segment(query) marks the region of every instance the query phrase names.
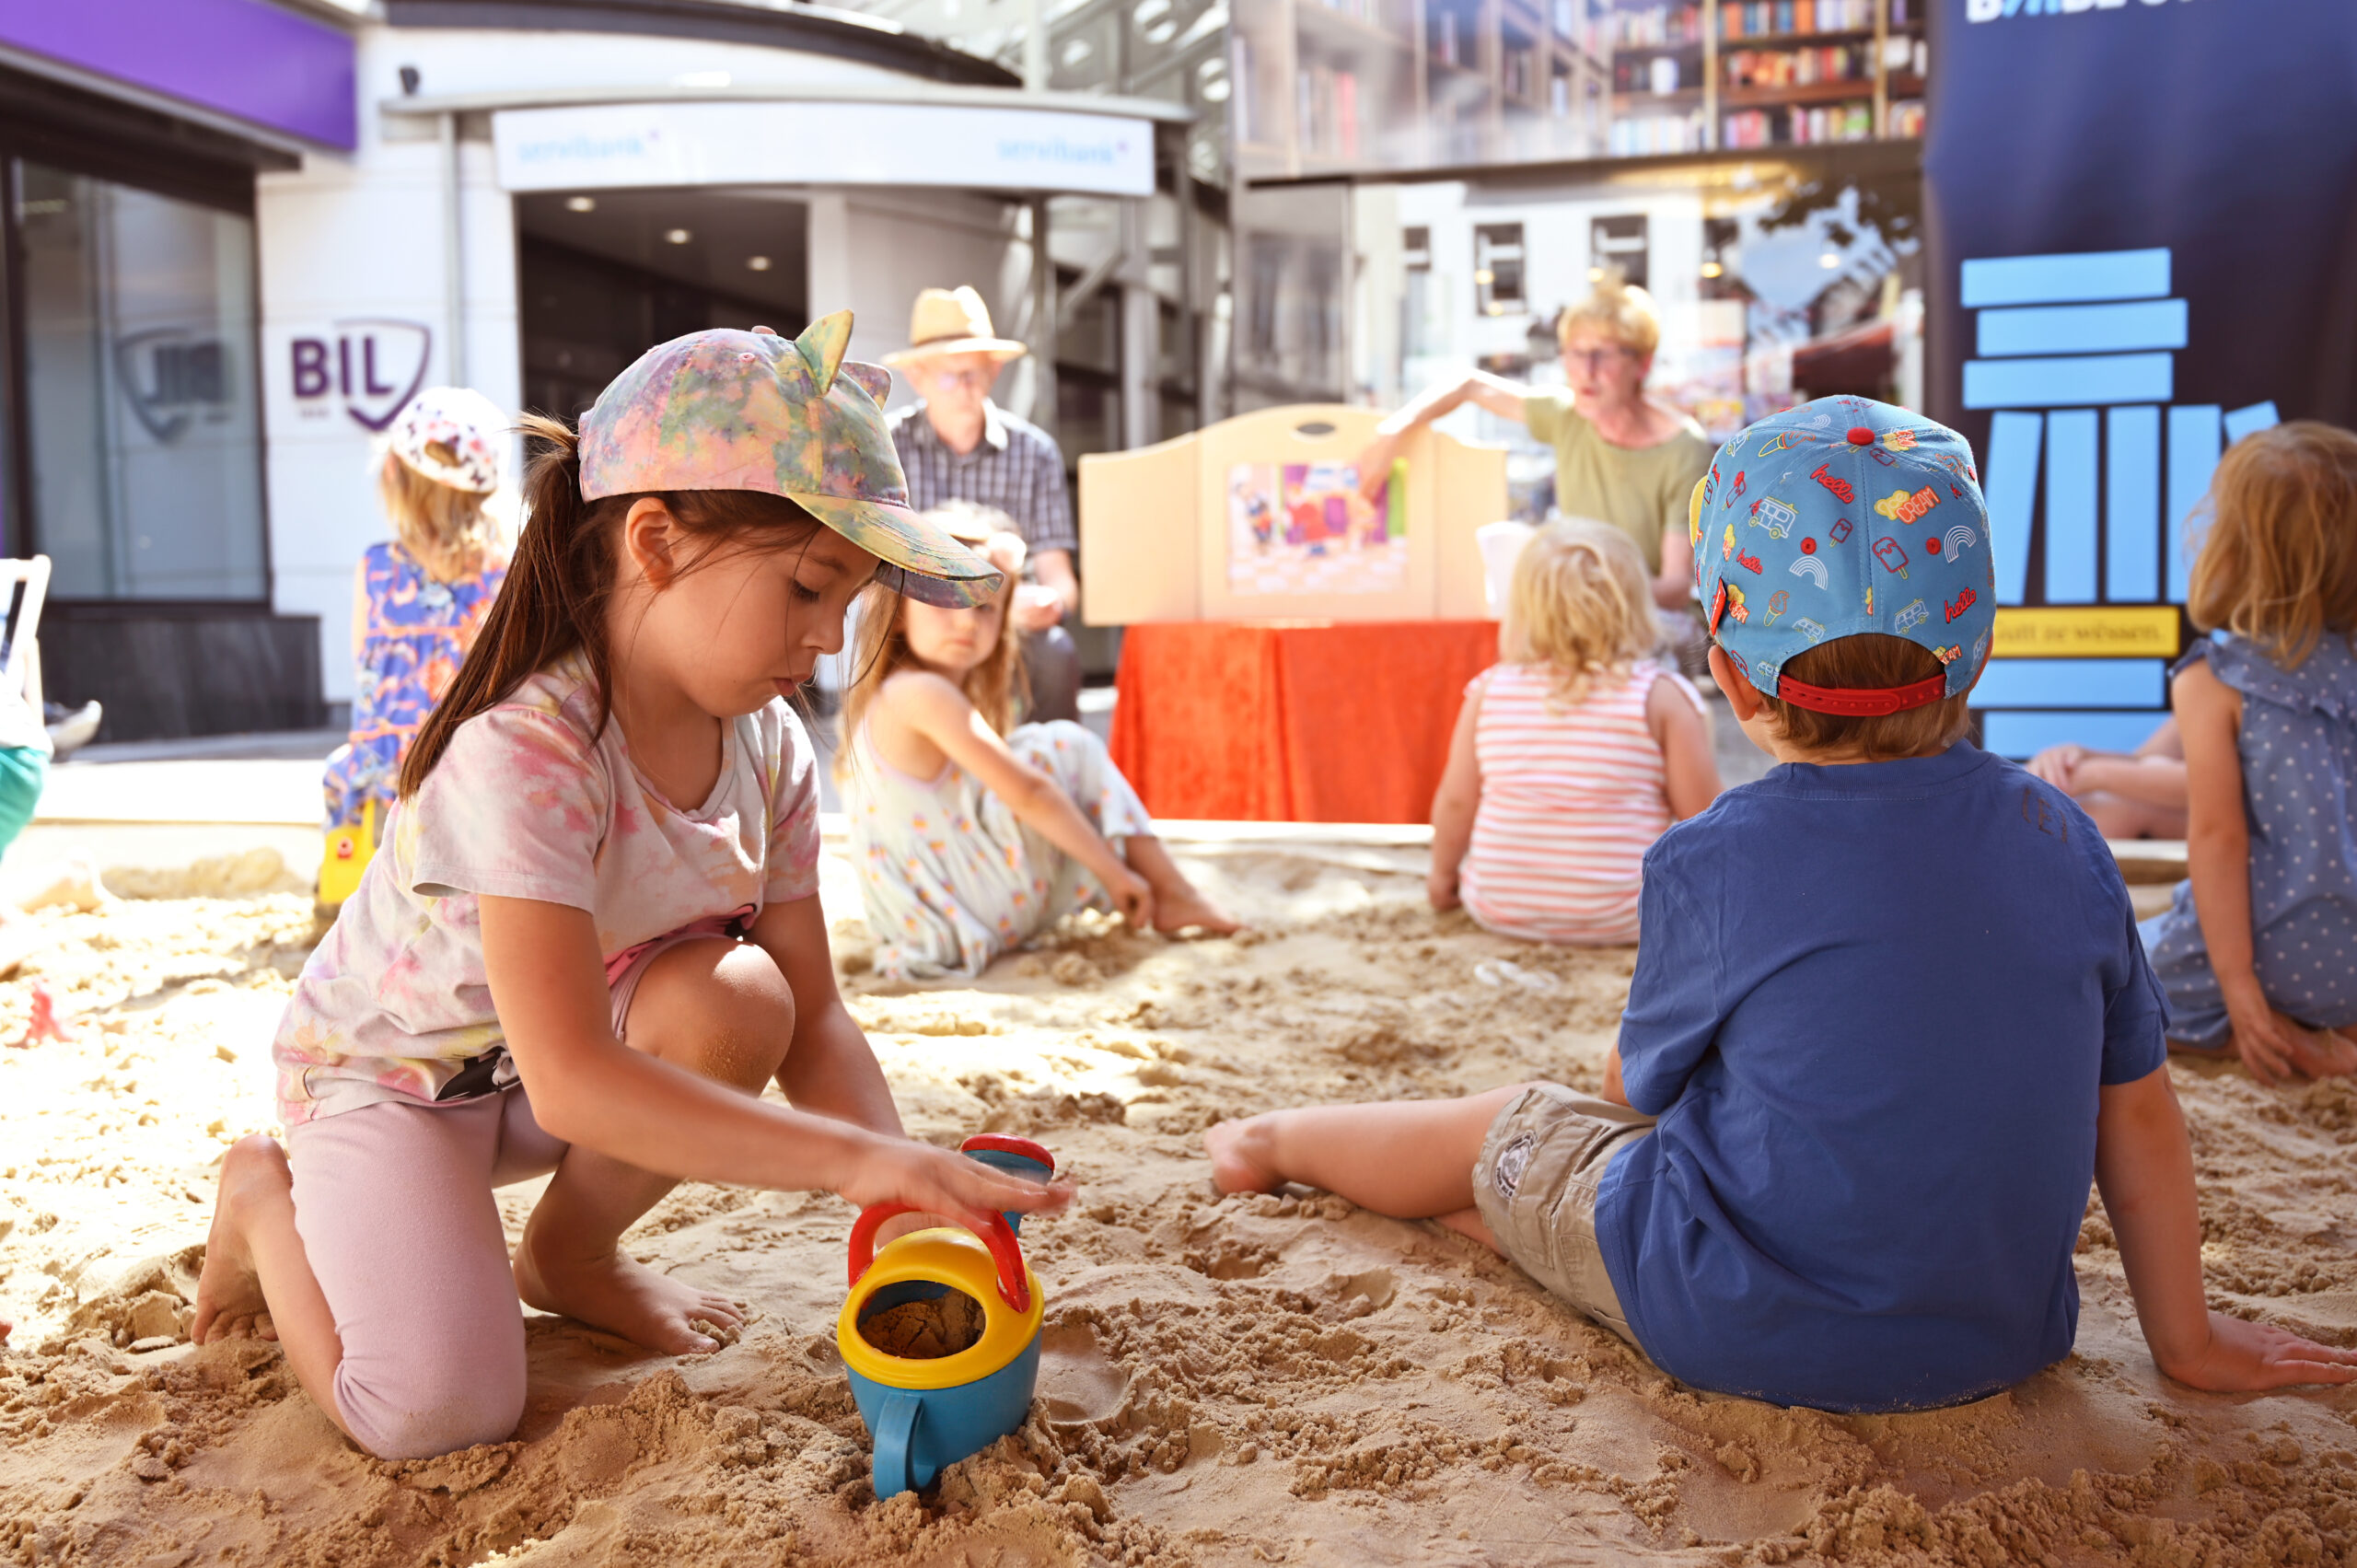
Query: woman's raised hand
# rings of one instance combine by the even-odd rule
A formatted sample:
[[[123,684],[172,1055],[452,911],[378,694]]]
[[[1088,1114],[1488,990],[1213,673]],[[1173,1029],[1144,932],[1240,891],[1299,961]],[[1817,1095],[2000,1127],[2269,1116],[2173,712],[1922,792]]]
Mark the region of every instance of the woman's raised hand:
[[[1359,491],[1372,503],[1389,482],[1401,436],[1397,433],[1380,433],[1360,451],[1355,462]]]

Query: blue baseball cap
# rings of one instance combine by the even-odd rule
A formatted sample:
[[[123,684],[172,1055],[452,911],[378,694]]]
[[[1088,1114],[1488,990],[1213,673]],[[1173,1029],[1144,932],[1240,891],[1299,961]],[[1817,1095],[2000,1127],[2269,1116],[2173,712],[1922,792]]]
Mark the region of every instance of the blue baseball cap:
[[[1994,581],[1986,509],[1968,445],[1955,431],[1907,410],[1860,397],[1824,398],[1760,420],[1723,446],[1694,492],[1689,513],[1700,594],[1713,639],[1761,692],[1816,712],[1875,717],[1968,691],[1987,657],[1994,618]],[[1785,661],[1825,640],[1875,632],[1919,643],[1945,665],[1945,676],[1899,688],[1835,691],[1781,678]]]

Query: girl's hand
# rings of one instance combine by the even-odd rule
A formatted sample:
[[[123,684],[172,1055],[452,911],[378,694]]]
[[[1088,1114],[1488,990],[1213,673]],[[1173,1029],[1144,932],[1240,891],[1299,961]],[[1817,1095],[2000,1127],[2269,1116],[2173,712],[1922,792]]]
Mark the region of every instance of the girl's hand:
[[[881,1203],[906,1203],[929,1215],[938,1215],[979,1231],[988,1225],[991,1215],[1004,1211],[1028,1214],[1058,1211],[1070,1202],[1075,1189],[1068,1182],[1037,1183],[948,1151],[906,1139],[877,1138],[858,1158],[848,1179],[834,1190],[862,1210]]]
[[[2357,1046],[2334,1032],[2315,1032],[2268,1005],[2261,997],[2228,1002],[2235,1051],[2254,1078],[2269,1086],[2294,1075],[2315,1079],[2357,1072]]]
[[[1457,880],[1454,876],[1445,876],[1436,870],[1427,876],[1427,897],[1432,908],[1438,912],[1459,908],[1461,900]]]
[[[1104,878],[1105,887],[1116,908],[1132,930],[1142,932],[1152,930],[1155,909],[1155,898],[1152,887],[1145,878],[1122,865],[1106,868],[1112,874]]]
[[[2073,793],[2073,777],[2086,755],[2085,749],[2074,744],[2067,744],[2049,748],[2036,754],[2024,766],[2033,775],[2067,793]]]
[[[2209,1341],[2200,1353],[2179,1365],[2164,1365],[2162,1370],[2175,1379],[2200,1389],[2221,1392],[2255,1391],[2299,1384],[2343,1384],[2357,1380],[2357,1351],[2323,1345],[2269,1324],[2250,1322],[2212,1310],[2208,1315]]]

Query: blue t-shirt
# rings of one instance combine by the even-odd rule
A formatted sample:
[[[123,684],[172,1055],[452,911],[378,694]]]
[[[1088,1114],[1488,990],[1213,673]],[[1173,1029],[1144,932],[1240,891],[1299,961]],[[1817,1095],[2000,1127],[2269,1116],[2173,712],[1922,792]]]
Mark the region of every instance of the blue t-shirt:
[[[1661,1120],[1608,1169],[1596,1218],[1607,1266],[1636,1338],[1659,1366],[1698,1388],[1821,1409],[1875,1411],[1938,1407],[1988,1395],[2068,1354],[2078,1312],[2073,1254],[2093,1174],[2099,1086],[2141,1079],[2165,1063],[2164,1010],[2117,866],[2094,825],[2067,796],[2012,764],[1963,743],[1941,755],[1871,765],[1782,765],[1661,836],[1644,859],[1640,952],[1620,1040],[1628,1100]]]

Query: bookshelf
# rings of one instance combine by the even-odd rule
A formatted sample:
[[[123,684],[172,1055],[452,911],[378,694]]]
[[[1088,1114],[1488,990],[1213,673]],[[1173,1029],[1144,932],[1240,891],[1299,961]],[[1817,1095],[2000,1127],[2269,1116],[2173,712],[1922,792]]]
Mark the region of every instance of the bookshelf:
[[[1332,172],[1785,146],[1922,134],[1928,0],[1259,0],[1235,8],[1230,32],[1237,168],[1248,179]]]

